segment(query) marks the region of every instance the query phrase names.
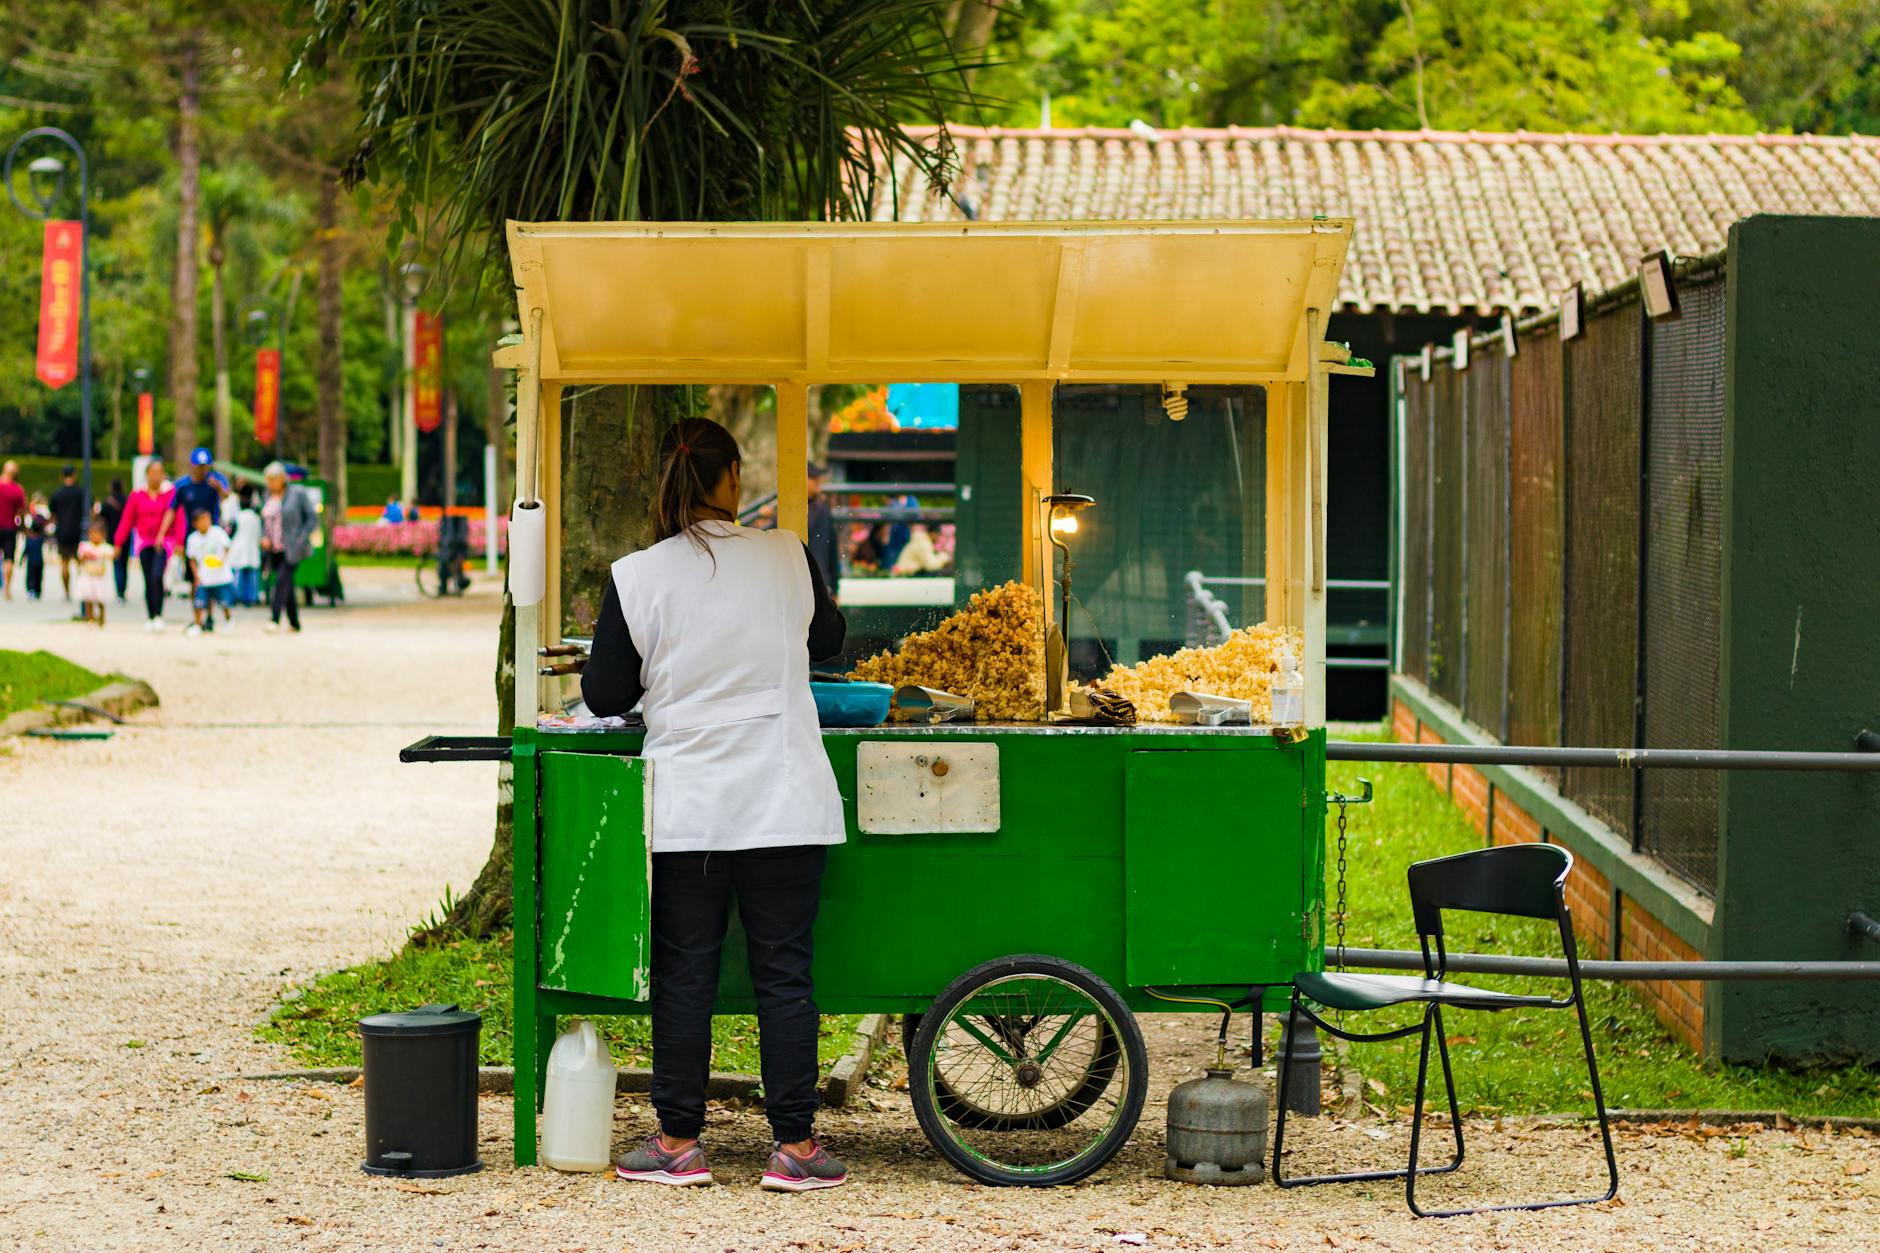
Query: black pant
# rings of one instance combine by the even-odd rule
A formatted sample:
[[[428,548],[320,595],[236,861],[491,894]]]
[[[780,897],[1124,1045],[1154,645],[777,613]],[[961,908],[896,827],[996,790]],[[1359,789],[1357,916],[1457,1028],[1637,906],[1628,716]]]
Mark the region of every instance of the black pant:
[[[163,580],[166,561],[164,548],[159,544],[145,546],[139,549],[138,556],[143,582],[144,596],[148,618],[154,620],[162,616],[164,593]]]
[[[775,1139],[786,1143],[809,1139],[819,1102],[817,1050],[819,1019],[811,978],[812,936],[826,854],[822,845],[710,853],[663,853],[653,855],[652,972],[653,1101],[663,1133],[676,1139],[696,1138],[703,1128],[711,1049],[711,1023],[730,897],[734,890],[747,941],[750,972],[757,1000],[762,1076],[767,1112]]]
[[[117,598],[121,603],[127,595],[130,552],[130,545],[127,543],[118,547],[113,562],[113,572]]]
[[[272,621],[278,624],[281,620],[284,610],[290,627],[297,632],[300,628],[298,613],[297,590],[294,585],[295,573],[298,563],[287,561],[282,553],[275,552],[267,555],[273,567],[273,581],[270,593],[270,608]]]

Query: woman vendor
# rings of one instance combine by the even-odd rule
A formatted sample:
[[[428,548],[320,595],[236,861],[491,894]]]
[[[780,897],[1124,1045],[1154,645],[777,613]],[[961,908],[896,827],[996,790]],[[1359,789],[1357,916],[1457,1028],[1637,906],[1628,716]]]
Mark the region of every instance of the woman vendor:
[[[642,756],[652,765],[652,1093],[660,1131],[617,1163],[619,1178],[679,1185],[713,1182],[701,1144],[711,1040],[710,1027],[730,897],[736,894],[758,1008],[762,1078],[775,1145],[761,1183],[771,1190],[804,1191],[846,1183],[846,1168],[812,1137],[818,1100],[818,1015],[811,979],[812,938],[827,847],[846,838],[842,801],[822,743],[809,681],[809,662],[836,654],[847,628],[806,548],[791,532],[746,530],[735,523],[741,472],[739,445],[722,426],[696,417],[678,423],[662,439],[652,546],[614,562],[581,686],[586,705],[598,716],[625,714],[640,702],[647,729]]]

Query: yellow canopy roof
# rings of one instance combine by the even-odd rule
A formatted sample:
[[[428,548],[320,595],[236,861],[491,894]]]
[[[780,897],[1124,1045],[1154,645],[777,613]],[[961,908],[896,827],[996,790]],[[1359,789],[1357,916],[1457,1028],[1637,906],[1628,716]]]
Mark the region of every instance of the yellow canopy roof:
[[[1352,228],[1349,219],[1140,223],[508,223],[508,241],[524,326],[542,309],[541,378],[561,382],[1181,381],[1191,383],[1301,381],[1317,353],[1308,347],[1308,310],[1330,311]]]

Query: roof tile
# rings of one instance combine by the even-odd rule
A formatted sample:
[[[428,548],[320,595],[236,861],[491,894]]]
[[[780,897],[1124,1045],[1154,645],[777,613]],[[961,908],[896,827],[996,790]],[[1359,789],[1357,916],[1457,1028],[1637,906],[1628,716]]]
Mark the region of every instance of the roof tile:
[[[1641,256],[1662,247],[1686,256],[1720,249],[1732,221],[1767,212],[1880,215],[1880,138],[1806,136],[1660,136],[1318,131],[1284,127],[1171,130],[1153,142],[1124,129],[1016,130],[953,127],[962,167],[949,199],[932,196],[904,157],[880,183],[873,216],[906,220],[1133,220],[1350,216],[1356,229],[1339,296],[1347,308],[1459,312],[1551,309],[1571,282],[1607,287],[1632,274]]]

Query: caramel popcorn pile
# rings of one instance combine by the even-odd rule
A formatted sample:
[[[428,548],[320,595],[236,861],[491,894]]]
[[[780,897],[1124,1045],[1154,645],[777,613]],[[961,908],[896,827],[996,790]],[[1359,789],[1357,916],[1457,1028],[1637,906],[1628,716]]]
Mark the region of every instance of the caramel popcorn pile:
[[[1044,711],[1043,606],[1036,589],[1011,581],[973,595],[967,605],[930,631],[909,635],[898,652],[884,652],[858,663],[849,678],[899,686],[913,684],[969,697],[975,702],[975,721],[1042,721]]]
[[[1190,690],[1251,701],[1251,718],[1256,725],[1270,719],[1270,687],[1284,653],[1290,648],[1295,658],[1303,658],[1303,637],[1299,631],[1263,623],[1253,627],[1236,629],[1220,646],[1185,648],[1171,654],[1155,656],[1132,667],[1115,666],[1100,683],[1133,703],[1142,722],[1169,722],[1169,697],[1177,691]]]

